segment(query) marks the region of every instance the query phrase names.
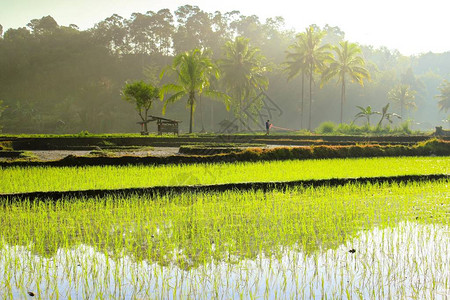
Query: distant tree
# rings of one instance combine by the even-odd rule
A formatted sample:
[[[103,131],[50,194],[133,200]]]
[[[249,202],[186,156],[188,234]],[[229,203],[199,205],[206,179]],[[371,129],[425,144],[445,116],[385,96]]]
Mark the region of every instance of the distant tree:
[[[59,26],[52,16],[47,16],[45,17],[40,18],[42,19],[34,19],[30,21],[27,25],[35,35],[50,34],[55,32],[59,27]]]
[[[153,44],[153,40],[151,39],[151,35],[149,31],[151,30],[150,22],[150,18],[148,15],[140,13],[134,13],[131,15],[131,19],[128,25],[129,29],[130,40],[132,43],[134,50],[132,51],[136,54],[151,54],[151,49],[155,48]]]
[[[165,55],[169,55],[172,44],[172,36],[174,31],[173,16],[169,9],[162,9],[157,12],[149,11],[145,14],[137,13],[133,13],[129,22],[129,31],[130,39],[134,47],[134,53],[141,54],[152,54],[157,53]]]
[[[148,118],[148,113],[152,106],[154,100],[159,99],[160,90],[156,87],[151,84],[148,84],[142,81],[136,81],[138,82],[128,83],[122,88],[122,93],[123,99],[129,102],[134,104],[137,111],[141,119],[144,124],[144,131],[148,132],[147,124]]]
[[[127,20],[117,14],[113,14],[113,15],[100,22],[96,24],[92,30],[93,34],[95,40],[102,43],[109,49],[111,53],[118,55],[123,55],[129,53],[130,49],[130,44],[128,40],[129,37],[128,34],[129,29]]]
[[[341,100],[340,123],[343,123],[343,108],[346,96],[346,77],[350,78],[352,82],[357,82],[363,87],[363,79],[370,79],[369,71],[365,67],[365,60],[360,56],[361,52],[361,48],[357,44],[346,41],[341,41],[338,46],[333,46],[332,48],[337,56],[331,58],[331,61],[328,67],[322,74],[322,85],[334,77],[338,77],[338,84],[341,83]]]
[[[390,122],[388,123],[393,123],[393,122],[392,118],[395,117],[401,119],[401,116],[395,113],[388,113],[388,109],[390,105],[390,103],[387,104],[387,105],[382,108],[382,112],[380,113],[381,117],[380,121],[378,122],[377,126],[381,126],[383,121],[384,120],[386,120]]]
[[[388,98],[393,101],[399,104],[400,106],[401,113],[402,119],[404,116],[404,109],[416,108],[416,103],[414,102],[416,93],[416,91],[411,89],[409,85],[401,84],[400,84],[392,88],[388,93]]]
[[[304,33],[300,33],[302,34],[297,35],[297,39],[294,43],[289,46],[289,50],[286,53],[285,71],[288,73],[288,81],[296,77],[301,73],[301,99],[300,116],[300,120],[301,128],[303,128],[304,100],[304,86],[305,74],[307,70],[306,57],[306,52],[304,40],[305,40]]]
[[[370,125],[370,116],[371,116],[375,114],[381,114],[381,113],[377,111],[373,111],[370,105],[365,108],[360,106],[358,106],[356,107],[360,110],[355,116],[354,122],[355,121],[360,118],[366,118],[367,122],[367,125],[371,126]]]
[[[2,37],[3,33],[3,27],[0,23],[0,39]]]
[[[324,29],[322,30],[326,32],[326,34],[324,37],[323,42],[326,43],[333,45],[337,45],[338,44],[344,40],[345,34],[339,27],[336,26],[334,27],[327,24],[322,28]]]
[[[194,49],[188,52],[180,53],[174,58],[173,63],[161,71],[161,79],[167,71],[176,74],[176,83],[170,83],[165,85],[161,88],[160,97],[163,102],[166,94],[173,92],[171,96],[165,99],[163,110],[164,114],[168,104],[175,102],[186,96],[187,96],[187,103],[190,108],[190,116],[189,133],[193,132],[193,123],[194,113],[197,97],[201,94],[210,97],[222,99],[227,102],[229,97],[223,93],[210,89],[210,78],[213,76],[219,78],[219,70],[215,64],[210,60],[211,53],[207,50]]]
[[[158,52],[164,55],[169,55],[171,51],[172,47],[173,39],[173,35],[175,31],[174,21],[174,17],[169,9],[162,9],[155,13],[152,11],[146,13],[150,15],[151,27],[151,33],[154,43],[158,50]]]
[[[219,62],[223,75],[223,80],[228,92],[231,96],[233,109],[235,116],[242,120],[243,109],[251,98],[255,96],[259,90],[268,86],[268,81],[264,74],[265,70],[264,63],[265,58],[260,52],[259,48],[249,46],[249,39],[242,37],[236,37],[234,41],[230,41],[225,44],[225,57]]]
[[[185,5],[178,8],[175,12],[177,20],[178,26],[176,31],[173,35],[173,40],[175,53],[181,53],[190,49],[198,48],[201,49],[209,48],[211,37],[213,36],[211,15],[202,10],[197,6]]]
[[[322,45],[321,42],[326,32],[318,30],[313,26],[308,27],[303,35],[300,35],[301,42],[305,50],[305,61],[307,68],[307,73],[309,76],[309,115],[308,130],[311,130],[312,108],[312,86],[314,82],[314,73],[321,73],[324,69],[326,61],[330,59],[331,55],[329,51],[331,46],[328,44]]]
[[[444,80],[442,84],[438,87],[440,94],[435,97],[441,100],[438,101],[438,104],[440,111],[444,111],[447,113],[450,108],[450,81],[446,80]]]

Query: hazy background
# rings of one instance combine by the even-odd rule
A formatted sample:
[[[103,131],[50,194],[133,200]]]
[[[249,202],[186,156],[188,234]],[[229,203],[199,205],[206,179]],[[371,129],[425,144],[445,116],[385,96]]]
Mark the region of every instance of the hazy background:
[[[296,34],[312,24],[328,33],[323,42],[335,44],[344,39],[360,44],[373,79],[363,88],[355,84],[348,84],[344,121],[351,122],[358,111],[356,105],[365,106],[370,105],[377,111],[388,103],[387,93],[398,83],[409,84],[417,93],[415,101],[419,109],[407,111],[403,119],[410,119],[413,128],[427,130],[439,125],[448,127],[448,115],[438,111],[437,101],[438,87],[445,79],[450,79],[450,41],[441,34],[449,26],[444,1],[427,1],[426,5],[413,1],[379,1],[371,6],[360,1],[321,1],[293,4],[288,1],[277,1],[267,7],[251,1],[190,1],[194,6],[186,6],[181,10],[182,1],[67,1],[57,0],[29,1],[5,1],[0,3],[0,23],[4,29],[0,41],[0,98],[7,106],[0,120],[4,133],[66,133],[87,130],[91,132],[138,132],[140,128],[136,123],[139,119],[132,105],[121,99],[120,91],[126,81],[142,79],[160,84],[166,83],[157,80],[160,69],[170,63],[175,54],[196,47],[207,47],[213,50],[215,60],[223,57],[223,44],[235,36],[242,35],[249,38],[253,46],[258,46],[274,68],[267,74],[270,83],[267,93],[281,110],[272,118],[274,125],[292,129],[300,129],[300,78],[288,82],[282,67],[288,47],[294,40]],[[314,88],[313,117],[313,129],[323,121],[339,121],[340,87],[332,81],[321,89]],[[221,103],[205,98],[197,106],[195,118],[195,130],[218,131],[220,121],[233,118]],[[139,31],[146,29],[136,22],[136,13],[145,13],[153,10],[153,24],[165,25],[152,39],[140,40]],[[182,130],[187,131],[189,113],[184,100],[168,107],[166,117],[183,121]],[[151,114],[161,115],[162,103],[155,103]],[[399,112],[399,107],[391,102],[391,111]]]
[[[336,1],[332,0],[302,1],[281,0],[268,2],[233,0],[223,1],[201,0],[187,2],[183,0],[63,0],[0,0],[0,23],[6,29],[24,26],[32,19],[50,15],[61,25],[76,24],[82,30],[90,28],[96,23],[114,14],[118,14],[126,18],[137,12],[144,13],[150,10],[155,11],[166,8],[173,11],[185,4],[195,5],[208,12],[220,11],[224,12],[237,10],[246,15],[257,15],[263,20],[270,17],[281,16],[285,19],[286,27],[301,31],[311,24],[316,24],[322,27],[328,24],[338,27],[346,33],[347,39],[377,47],[384,46],[390,49],[396,49],[405,55],[417,54],[429,52],[444,52],[450,50],[450,39],[443,38],[442,33],[446,28],[450,28],[450,18],[448,18],[447,1],[439,0],[418,1],[414,0],[380,0],[373,2],[354,0],[348,0]]]

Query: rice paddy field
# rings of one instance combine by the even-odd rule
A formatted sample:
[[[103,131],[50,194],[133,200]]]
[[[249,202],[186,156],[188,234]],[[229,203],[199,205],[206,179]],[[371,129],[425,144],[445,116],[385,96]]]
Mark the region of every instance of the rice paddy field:
[[[64,198],[54,201],[0,198],[0,299],[23,299],[34,297],[41,299],[448,299],[450,295],[450,191],[448,179],[419,182],[349,184],[331,187],[292,187],[281,190],[232,190],[221,192],[189,192],[160,195],[123,195],[89,198]],[[448,157],[349,159],[198,165],[46,168],[40,167],[14,167],[1,169],[0,193],[86,189],[135,187],[265,181],[430,174],[449,174],[450,161]]]
[[[58,191],[96,189],[110,189],[159,186],[198,185],[226,183],[284,181],[316,179],[368,177],[406,175],[450,174],[450,157],[403,157],[391,158],[380,158],[304,160],[233,163],[199,164],[189,165],[142,166],[93,166],[71,167],[18,167],[0,168],[0,193],[11,193],[41,191]]]
[[[85,199],[65,199],[59,202],[2,202],[0,212],[0,278],[1,298],[27,298],[29,291],[43,299],[93,298],[159,299],[176,298],[253,298],[305,299],[316,298],[446,298],[450,292],[450,198],[448,180],[430,182],[399,184],[371,184],[316,188],[295,188],[264,193],[260,191],[185,194],[151,198],[134,196]]]

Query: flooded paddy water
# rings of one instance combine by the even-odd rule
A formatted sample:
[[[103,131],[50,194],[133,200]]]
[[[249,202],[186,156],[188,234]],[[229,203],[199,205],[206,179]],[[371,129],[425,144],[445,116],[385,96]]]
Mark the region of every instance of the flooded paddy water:
[[[90,298],[155,299],[188,298],[203,299],[220,298],[304,299],[321,298],[402,299],[406,298],[443,299],[450,297],[450,199],[447,179],[435,182],[373,185],[350,185],[342,187],[311,189],[298,188],[282,192],[239,192],[191,194],[148,199],[139,197],[123,199],[69,199],[61,203],[3,203],[0,212],[0,298],[24,299],[33,295],[43,299],[85,299]]]

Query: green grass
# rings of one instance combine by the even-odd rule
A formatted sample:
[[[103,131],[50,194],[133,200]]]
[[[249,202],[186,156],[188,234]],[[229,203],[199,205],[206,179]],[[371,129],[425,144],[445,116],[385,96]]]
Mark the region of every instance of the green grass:
[[[80,138],[78,137],[85,138],[132,138],[165,137],[163,138],[172,137],[178,137],[172,134],[167,134],[159,135],[156,133],[151,133],[148,135],[142,135],[139,133],[92,133],[85,131],[83,131],[79,133],[67,134],[0,134],[0,137],[7,138]]]
[[[53,191],[95,189],[107,189],[172,185],[214,184],[225,183],[279,181],[357,177],[367,177],[427,174],[450,174],[450,157],[400,157],[395,158],[328,159],[320,160],[303,160],[261,162],[249,163],[176,165],[156,166],[125,166],[121,167],[113,166],[71,167],[20,167],[0,168],[0,193],[28,192],[33,191]]]
[[[330,298],[357,297],[359,291],[368,297],[383,298],[382,293],[394,292],[387,288],[404,286],[409,296],[421,298],[429,292],[409,288],[419,280],[415,274],[426,274],[428,283],[438,292],[449,287],[445,277],[448,272],[448,243],[430,249],[426,245],[438,245],[443,237],[435,232],[449,230],[450,197],[447,180],[402,184],[348,185],[329,188],[296,188],[265,193],[260,191],[186,194],[151,198],[145,197],[111,197],[99,199],[68,199],[58,202],[0,202],[0,274],[3,298],[23,298],[30,289],[42,297],[61,290],[60,298],[74,297],[73,290],[85,293],[83,297],[93,298],[97,295],[108,298],[181,298],[219,298],[231,291],[225,298],[235,298],[245,292],[245,298],[257,295],[275,299],[274,293],[282,294],[284,298],[306,290],[307,294],[299,298],[312,298],[311,294],[327,294]],[[417,248],[415,235],[404,236],[392,230],[408,221],[414,229],[427,224],[433,225],[420,239],[425,244]],[[383,234],[370,245],[365,242],[375,230],[390,229],[393,233]],[[132,289],[136,294],[127,296],[114,294],[118,291]],[[399,252],[382,252],[395,247]],[[388,255],[386,262],[381,261],[380,255]],[[356,247],[356,254],[350,254],[348,250]],[[438,267],[428,264],[428,256]],[[269,284],[275,276],[277,284]],[[322,264],[326,261],[326,276]],[[293,291],[286,288],[293,283]],[[322,282],[322,288],[315,287]]]

